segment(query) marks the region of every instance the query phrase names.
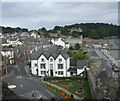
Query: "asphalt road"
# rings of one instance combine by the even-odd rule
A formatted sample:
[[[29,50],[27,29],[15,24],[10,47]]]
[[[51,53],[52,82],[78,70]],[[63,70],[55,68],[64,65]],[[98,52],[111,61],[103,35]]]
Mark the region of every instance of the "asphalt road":
[[[11,90],[15,92],[17,95],[21,95],[25,97],[24,95],[27,93],[32,92],[30,91],[35,91],[35,90],[39,92],[40,96],[41,95],[46,99],[51,99],[52,97],[56,97],[44,87],[43,87],[41,82],[38,82],[40,81],[33,78],[27,74],[24,68],[25,67],[24,63],[20,62],[22,63],[18,63],[17,66],[17,68],[14,68],[12,69],[14,72],[15,73],[6,78],[3,78],[3,81],[7,83],[9,84],[7,85],[16,85],[16,88],[12,89]],[[31,96],[30,98],[32,98]]]

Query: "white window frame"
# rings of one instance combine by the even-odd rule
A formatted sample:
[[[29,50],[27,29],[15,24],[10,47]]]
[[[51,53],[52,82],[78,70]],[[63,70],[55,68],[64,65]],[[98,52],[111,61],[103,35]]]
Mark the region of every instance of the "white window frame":
[[[53,69],[53,64],[50,64],[50,69]],[[52,67],[51,68],[51,66],[52,66]]]
[[[43,58],[41,58],[41,62],[45,62],[45,59]]]
[[[42,64],[40,64],[40,68],[42,69],[47,69],[46,68],[46,64],[44,64],[46,63]],[[44,68],[43,67],[43,65],[44,65]]]
[[[37,63],[34,63],[34,67],[37,67],[38,66]]]
[[[63,65],[64,64],[58,64],[58,69],[62,69],[63,69]],[[59,65],[62,65],[62,66],[59,67]],[[62,67],[62,68],[61,68],[61,67]]]
[[[63,62],[62,61],[61,57],[59,60],[59,63]]]
[[[65,73],[62,71],[58,71],[58,75],[63,75]]]

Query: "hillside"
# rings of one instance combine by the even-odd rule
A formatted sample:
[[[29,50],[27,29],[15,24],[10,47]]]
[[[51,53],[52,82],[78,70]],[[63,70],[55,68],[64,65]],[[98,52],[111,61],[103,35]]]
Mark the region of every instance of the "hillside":
[[[118,29],[120,26],[119,27],[115,25],[110,24],[98,23],[87,23],[83,24],[75,24],[62,27],[58,26],[55,26],[53,30],[49,30],[48,32],[53,33],[58,33],[56,32],[60,31],[62,35],[70,35],[74,37],[78,37],[79,35],[83,35],[83,37],[87,37],[95,39],[103,38],[105,37],[118,36]]]
[[[103,23],[82,23],[80,24],[76,24],[61,26],[56,26],[52,29],[50,30],[46,30],[46,28],[44,28],[44,27],[37,30],[35,30],[39,33],[37,34],[42,34],[40,33],[44,34],[45,37],[50,37],[52,35],[57,35],[58,33],[58,37],[60,35],[66,36],[70,36],[77,37],[80,35],[83,35],[83,37],[87,37],[95,39],[103,38],[105,37],[118,36],[119,34],[118,35],[118,30],[120,27],[120,26],[115,25],[111,24]],[[4,27],[0,27],[1,30],[2,28],[2,33],[5,34],[3,33],[8,33],[23,32],[31,32],[26,28],[22,28],[16,27],[18,28]]]

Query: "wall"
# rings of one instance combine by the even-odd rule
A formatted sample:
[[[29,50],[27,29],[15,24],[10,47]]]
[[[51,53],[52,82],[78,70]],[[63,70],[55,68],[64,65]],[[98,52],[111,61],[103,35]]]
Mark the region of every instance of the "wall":
[[[62,71],[63,71],[63,75],[58,75],[58,72],[57,72],[56,76],[60,77],[64,77],[62,76],[66,77],[67,75],[66,70],[67,70],[66,66],[66,62],[62,55],[61,54],[56,58],[55,63],[56,71]],[[63,64],[63,69],[58,69],[59,58],[60,59],[62,59],[62,63],[61,61],[60,64]]]
[[[35,67],[35,64],[38,64],[37,60],[31,60],[31,72],[33,75],[37,75],[37,71],[36,70],[38,67],[39,66]]]

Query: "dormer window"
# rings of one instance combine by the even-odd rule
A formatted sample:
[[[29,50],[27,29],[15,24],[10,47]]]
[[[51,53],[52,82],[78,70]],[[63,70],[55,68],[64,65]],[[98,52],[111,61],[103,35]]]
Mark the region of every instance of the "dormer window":
[[[50,62],[53,62],[53,59],[50,59]]]
[[[59,63],[62,62],[62,59],[59,59]]]
[[[43,59],[42,57],[41,62],[44,62],[44,58]]]

